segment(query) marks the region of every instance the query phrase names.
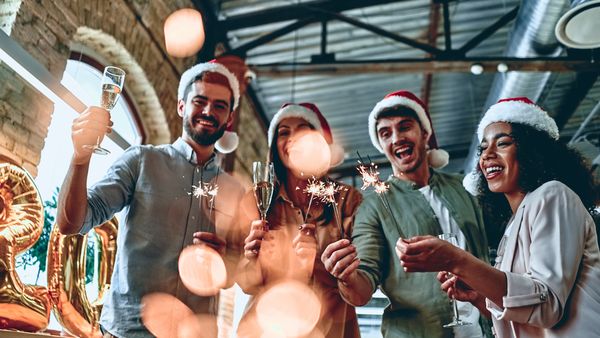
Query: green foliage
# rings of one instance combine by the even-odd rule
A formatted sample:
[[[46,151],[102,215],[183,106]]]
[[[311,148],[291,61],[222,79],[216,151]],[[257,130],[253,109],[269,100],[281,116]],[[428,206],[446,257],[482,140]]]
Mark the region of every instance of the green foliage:
[[[27,268],[29,266],[39,266],[38,275],[46,271],[47,263],[47,254],[50,236],[56,217],[57,203],[59,189],[57,186],[50,200],[44,201],[44,225],[40,237],[33,247],[18,257],[16,263],[17,267]],[[94,256],[94,243],[96,240],[95,233],[92,231],[88,237],[86,252],[86,271],[85,282],[86,284],[91,282],[93,278]],[[35,282],[37,285],[37,277]]]

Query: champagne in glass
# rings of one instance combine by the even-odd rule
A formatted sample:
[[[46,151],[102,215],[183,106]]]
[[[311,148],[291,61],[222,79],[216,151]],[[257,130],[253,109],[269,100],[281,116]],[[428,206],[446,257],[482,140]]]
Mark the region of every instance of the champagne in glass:
[[[266,214],[269,208],[271,202],[273,191],[274,171],[272,163],[254,162],[253,165],[253,174],[254,190],[256,201],[260,214],[261,220],[266,220]]]
[[[116,104],[121,92],[121,88],[114,84],[106,83],[102,85],[102,89],[101,106],[107,110],[112,110]]]
[[[462,326],[472,325],[472,323],[461,320],[459,315],[458,306],[456,299],[452,296],[453,319],[450,323],[443,325],[444,328],[451,328],[455,327]],[[452,244],[453,245],[458,247],[458,242],[456,233],[445,233],[438,235],[438,239],[439,238]],[[448,275],[452,275],[449,272]]]
[[[101,88],[102,92],[101,97],[101,107],[109,111],[113,109],[119,98],[124,84],[125,72],[119,68],[111,66],[107,66],[104,70],[101,82]],[[91,149],[96,154],[105,155],[110,153],[110,151],[100,146],[100,136],[95,145],[84,145],[84,149]]]

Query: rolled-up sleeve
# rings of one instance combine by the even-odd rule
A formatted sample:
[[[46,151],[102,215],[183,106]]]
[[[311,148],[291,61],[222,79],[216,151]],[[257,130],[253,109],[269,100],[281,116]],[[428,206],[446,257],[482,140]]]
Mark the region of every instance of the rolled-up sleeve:
[[[382,270],[384,266],[387,266],[385,262],[386,260],[385,250],[387,245],[377,212],[373,202],[372,195],[371,198],[364,201],[359,208],[355,218],[352,240],[353,244],[356,248],[360,264],[358,268],[368,279],[371,283],[372,293],[380,283],[382,276]]]
[[[88,190],[88,201],[86,217],[79,234],[86,234],[95,226],[102,224],[112,218],[114,214],[120,211],[129,203],[134,192],[137,179],[139,175],[139,163],[141,155],[141,147],[130,147],[125,152],[109,169],[105,176]]]
[[[585,236],[586,212],[577,195],[560,183],[552,182],[539,188],[539,198],[531,200],[526,206],[529,210],[524,215],[527,221],[531,238],[530,253],[527,273],[505,272],[507,280],[507,294],[503,298],[503,310],[488,301],[488,307],[497,319],[517,322],[545,328],[550,328],[557,324],[563,316],[567,301],[576,280],[583,253]]]

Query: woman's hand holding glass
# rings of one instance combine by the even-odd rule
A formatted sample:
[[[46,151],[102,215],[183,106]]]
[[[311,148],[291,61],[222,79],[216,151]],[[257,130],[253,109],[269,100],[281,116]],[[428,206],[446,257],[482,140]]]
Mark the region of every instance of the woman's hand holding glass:
[[[437,278],[441,285],[441,289],[447,294],[449,298],[453,298],[459,301],[467,302],[476,303],[480,301],[482,297],[481,295],[466,284],[456,276],[446,271],[441,271],[437,273]]]
[[[245,239],[244,251],[244,255],[247,259],[252,260],[256,260],[261,252],[261,248],[263,252],[268,251],[268,244],[265,243],[271,238],[266,229],[268,230],[267,221],[263,220],[256,220],[252,221],[249,235]],[[265,246],[267,248],[265,251]]]

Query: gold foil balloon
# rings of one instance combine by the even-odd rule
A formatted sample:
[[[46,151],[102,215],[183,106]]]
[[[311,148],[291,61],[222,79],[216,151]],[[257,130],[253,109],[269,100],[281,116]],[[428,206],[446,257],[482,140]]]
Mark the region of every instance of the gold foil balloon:
[[[0,166],[0,328],[4,329],[8,328],[29,331],[37,331],[47,327],[51,308],[46,288],[37,286],[25,285],[21,282],[15,270],[15,256],[33,246],[38,239],[42,232],[44,215],[42,202],[40,196],[31,176],[24,170],[17,166],[3,162]]]
[[[87,235],[62,235],[55,224],[50,236],[47,261],[48,265],[48,287],[52,302],[55,315],[65,330],[78,337],[102,337],[97,324],[106,291],[109,289],[116,254],[118,221],[114,217],[112,220],[94,229],[100,241],[102,254],[100,258],[98,283],[99,287],[98,299],[92,302],[88,299],[85,288]]]

